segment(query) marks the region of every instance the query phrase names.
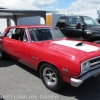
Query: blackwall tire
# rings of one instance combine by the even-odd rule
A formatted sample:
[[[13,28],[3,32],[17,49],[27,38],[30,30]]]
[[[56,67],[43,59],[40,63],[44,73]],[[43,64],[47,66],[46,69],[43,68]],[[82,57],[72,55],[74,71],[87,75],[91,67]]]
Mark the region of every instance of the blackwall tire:
[[[39,71],[40,75],[41,78],[45,86],[52,91],[58,91],[63,87],[64,83],[62,78],[59,72],[55,67],[56,66],[54,66],[50,64],[46,63],[41,66]]]
[[[0,48],[0,59],[5,59],[6,57],[6,56],[2,50]]]

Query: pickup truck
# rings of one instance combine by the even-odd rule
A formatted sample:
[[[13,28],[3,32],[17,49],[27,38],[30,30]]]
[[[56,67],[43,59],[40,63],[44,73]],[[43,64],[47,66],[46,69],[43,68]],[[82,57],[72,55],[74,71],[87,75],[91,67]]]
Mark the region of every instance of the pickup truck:
[[[1,60],[6,58],[7,56],[8,55],[12,57],[18,61],[38,71],[43,82],[45,86],[49,89],[53,91],[57,91],[61,89],[64,85],[64,82],[66,82],[70,84],[75,87],[77,87],[82,84],[85,80],[89,78],[97,75],[100,74],[100,48],[99,44],[81,41],[73,40],[66,38],[62,33],[57,27],[49,26],[45,26],[36,25],[32,26],[13,26],[6,28],[6,29],[3,36],[0,37],[0,58]]]
[[[95,20],[88,16],[82,16],[74,15],[72,16],[63,16],[59,17],[58,21],[57,22],[56,27],[58,27],[63,33],[66,37],[77,39],[86,41],[91,42],[100,43],[100,24]]]
[[[96,19],[96,20],[100,25],[100,19]]]

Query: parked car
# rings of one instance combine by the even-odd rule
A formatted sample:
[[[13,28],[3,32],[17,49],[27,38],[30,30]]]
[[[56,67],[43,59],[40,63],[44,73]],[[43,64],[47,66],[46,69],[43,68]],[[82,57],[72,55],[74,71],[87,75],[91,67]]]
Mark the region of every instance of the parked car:
[[[5,31],[5,35],[1,37],[0,38],[0,58],[2,59],[6,58],[6,55],[8,55],[12,57],[22,63],[38,71],[39,71],[40,76],[45,86],[49,89],[53,91],[57,91],[61,89],[64,84],[65,81],[75,87],[77,87],[81,84],[82,84],[84,80],[88,79],[90,77],[100,74],[100,46],[97,44],[88,42],[73,40],[66,38],[62,33],[57,27],[49,26],[42,26],[36,25],[34,26],[14,26],[8,27]]]
[[[71,16],[63,16],[59,17],[58,21],[57,22],[56,27],[58,27],[63,33],[66,37],[77,39],[86,41],[91,42],[100,43],[100,24],[95,20],[88,16],[83,16],[73,15]]]

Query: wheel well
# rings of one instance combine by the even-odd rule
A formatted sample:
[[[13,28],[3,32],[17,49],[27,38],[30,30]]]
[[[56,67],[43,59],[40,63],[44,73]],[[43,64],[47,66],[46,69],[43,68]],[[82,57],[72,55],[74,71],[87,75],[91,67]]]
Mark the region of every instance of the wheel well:
[[[47,63],[52,65],[60,72],[57,67],[53,64],[45,61],[41,61],[38,65],[37,70],[38,72],[42,64]]]

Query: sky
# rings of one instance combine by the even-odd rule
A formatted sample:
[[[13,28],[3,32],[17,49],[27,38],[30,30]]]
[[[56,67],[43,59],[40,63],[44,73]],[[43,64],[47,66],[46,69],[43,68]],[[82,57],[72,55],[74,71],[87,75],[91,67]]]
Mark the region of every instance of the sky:
[[[0,7],[12,8],[23,9],[36,9],[34,8],[39,9],[41,9],[50,11],[63,10],[70,10],[85,9],[95,9],[93,8],[99,9],[100,7],[100,0],[0,0]]]
[[[54,11],[63,11],[66,10],[64,11],[68,10],[68,11],[72,10],[70,11],[74,10],[89,9],[100,9],[100,0],[0,0],[0,7],[8,8],[13,9],[29,10],[35,10],[33,9],[39,10]],[[6,26],[5,24],[6,22],[5,20],[1,20],[0,18],[0,31],[3,31]]]

